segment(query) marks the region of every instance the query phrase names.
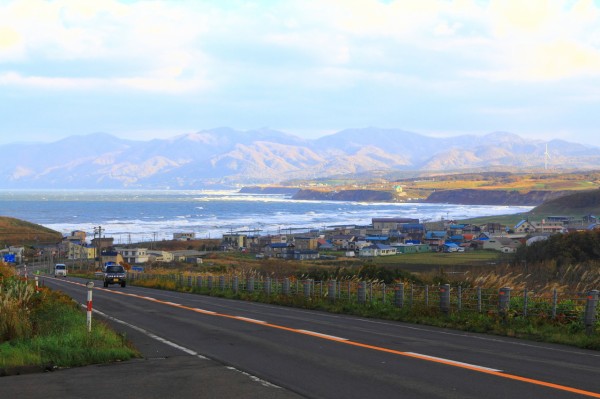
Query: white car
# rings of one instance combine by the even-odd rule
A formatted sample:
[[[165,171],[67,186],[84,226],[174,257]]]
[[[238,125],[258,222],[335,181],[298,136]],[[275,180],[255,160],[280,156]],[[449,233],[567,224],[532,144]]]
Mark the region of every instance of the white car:
[[[67,268],[65,264],[56,264],[54,270],[54,276],[56,277],[63,276],[61,277],[66,277],[67,275]]]

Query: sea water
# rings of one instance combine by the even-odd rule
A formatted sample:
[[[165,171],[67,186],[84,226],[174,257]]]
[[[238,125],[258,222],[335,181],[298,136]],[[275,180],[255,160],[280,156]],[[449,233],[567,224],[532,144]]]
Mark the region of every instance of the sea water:
[[[174,233],[195,233],[197,238],[218,238],[227,233],[268,234],[294,233],[343,225],[369,225],[373,218],[401,217],[418,219],[423,222],[445,219],[456,220],[474,217],[528,212],[532,207],[439,204],[425,203],[375,203],[324,201],[298,201],[283,195],[266,195],[242,194],[236,191],[173,190],[159,191],[104,190],[100,191],[59,190],[49,191],[19,190],[0,190],[0,216],[9,216],[35,223],[68,235],[73,231],[82,230],[92,236],[95,229],[101,227],[103,237],[113,237],[116,243],[123,243],[171,239]]]

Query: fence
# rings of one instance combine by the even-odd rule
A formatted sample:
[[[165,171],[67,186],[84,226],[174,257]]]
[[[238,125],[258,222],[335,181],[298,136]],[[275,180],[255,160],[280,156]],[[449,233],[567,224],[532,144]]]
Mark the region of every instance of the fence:
[[[465,312],[473,312],[497,315],[503,317],[535,317],[555,320],[562,322],[583,322],[588,332],[594,331],[596,323],[600,321],[599,290],[593,290],[586,292],[570,292],[522,290],[514,290],[509,287],[502,287],[498,289],[487,289],[479,287],[467,287],[444,285],[420,285],[400,283],[390,285],[380,282],[345,280],[316,281],[311,279],[301,279],[291,278],[277,279],[257,277],[169,274],[153,274],[130,272],[129,276],[131,284],[141,280],[171,281],[176,288],[187,288],[206,292],[219,291],[237,294],[243,292],[269,296],[278,296],[299,297],[309,300],[343,301],[364,305],[417,309],[438,309],[445,314]]]

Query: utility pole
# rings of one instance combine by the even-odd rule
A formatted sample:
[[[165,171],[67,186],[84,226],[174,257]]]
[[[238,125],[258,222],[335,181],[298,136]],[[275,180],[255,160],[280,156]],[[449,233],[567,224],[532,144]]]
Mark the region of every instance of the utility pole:
[[[101,257],[101,247],[102,227],[100,226],[96,227],[98,228],[94,228],[94,238],[96,238],[96,234],[98,235],[98,239],[96,241],[96,254],[95,258],[99,261],[96,267],[101,266],[100,255]]]

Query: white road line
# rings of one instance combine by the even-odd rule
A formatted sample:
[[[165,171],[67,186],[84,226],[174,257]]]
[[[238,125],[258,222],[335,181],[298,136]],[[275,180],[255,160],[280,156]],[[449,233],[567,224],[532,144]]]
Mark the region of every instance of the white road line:
[[[188,354],[204,360],[212,360],[199,354],[194,350],[184,347],[150,332],[140,327],[131,324],[119,319],[115,318],[93,308],[93,312],[98,314],[110,320],[126,326],[144,334],[160,342],[182,351]],[[278,386],[260,378],[230,366],[226,366],[227,369],[237,372],[248,377],[253,381],[259,383],[265,387],[276,388],[282,388]],[[86,307],[83,303],[81,306]]]
[[[504,372],[501,370],[495,369],[477,365],[452,360],[444,358],[437,357],[411,352],[405,352],[405,353],[416,356],[429,359],[442,361],[446,363],[458,365],[466,366],[482,370],[498,372]]]
[[[248,377],[252,380],[259,383],[264,386],[266,387],[275,388],[282,388],[278,386],[268,382],[246,372],[242,371],[230,366],[226,366],[227,369],[240,373]]]
[[[190,355],[195,356],[201,359],[205,360],[209,360],[209,358],[199,354],[195,351],[177,344],[150,332],[144,329],[108,315],[98,310],[94,309],[93,308],[93,312],[98,314],[110,320],[128,327],[160,342],[172,347],[180,350]]]
[[[299,332],[317,336],[333,340],[340,341],[348,341],[348,339],[346,338],[339,337],[321,333],[316,332],[308,330],[303,330],[299,329],[295,331]]]
[[[206,310],[198,308],[193,308],[194,311],[202,313],[214,315],[218,313],[217,312]]]
[[[264,321],[254,319],[241,316],[235,316],[233,317],[239,320],[251,322],[253,323],[266,324],[266,322]]]

